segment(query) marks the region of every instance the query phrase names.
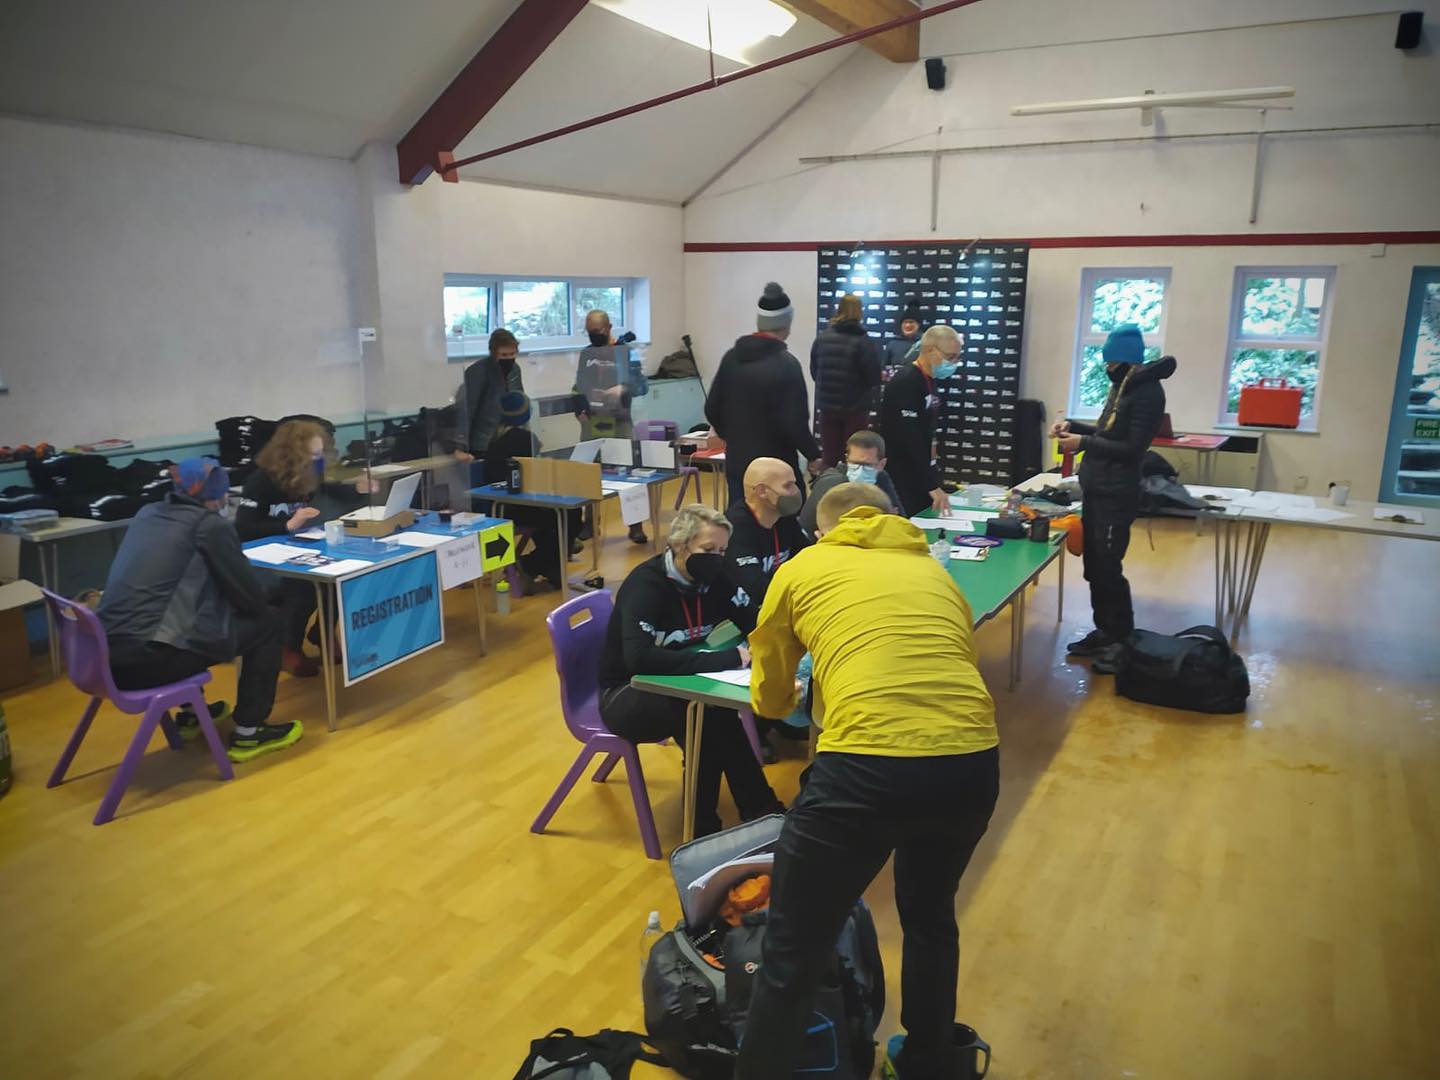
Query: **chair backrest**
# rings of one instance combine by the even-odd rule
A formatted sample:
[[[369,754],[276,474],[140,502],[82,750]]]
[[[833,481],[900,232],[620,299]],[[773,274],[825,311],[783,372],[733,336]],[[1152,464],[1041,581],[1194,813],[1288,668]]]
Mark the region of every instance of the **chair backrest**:
[[[546,620],[552,644],[559,681],[562,711],[568,728],[575,737],[582,742],[604,728],[599,711],[598,667],[613,606],[612,594],[607,590],[600,590],[572,598],[549,613]]]
[[[674,420],[661,420],[643,420],[635,422],[634,427],[635,437],[640,440],[673,441],[679,437],[678,423]]]
[[[104,630],[96,614],[84,605],[42,589],[47,604],[59,629],[61,650],[71,682],[84,693],[113,699],[117,696],[109,666],[108,645]]]

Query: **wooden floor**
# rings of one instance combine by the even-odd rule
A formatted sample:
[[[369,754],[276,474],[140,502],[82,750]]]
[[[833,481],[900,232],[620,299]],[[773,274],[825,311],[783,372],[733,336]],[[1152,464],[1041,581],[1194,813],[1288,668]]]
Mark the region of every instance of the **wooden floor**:
[[[282,679],[277,716],[304,718],[307,736],[295,749],[239,768],[236,782],[220,785],[200,746],[172,754],[158,740],[113,825],[89,824],[130,732],[115,712],[103,711],[67,785],[47,791],[43,783],[83,702],[67,683],[40,684],[6,698],[17,781],[0,810],[0,1074],[13,1077],[456,1077],[509,1080],[530,1039],[553,1027],[639,1026],[638,941],[648,910],[679,914],[664,864],[644,859],[623,778],[579,787],[544,838],[526,830],[577,749],[562,726],[543,618],[554,594],[524,600],[492,625],[490,658],[478,659],[471,597],[451,594],[447,645],[345,694],[343,730],[326,734],[318,682]],[[1436,1078],[1440,1068],[1440,545],[1277,527],[1242,644],[1255,689],[1246,716],[1214,717],[1142,707],[1115,697],[1109,682],[1063,660],[1063,640],[1086,626],[1086,588],[1072,559],[1064,626],[1055,625],[1056,577],[1050,572],[1030,602],[1023,686],[1005,692],[1008,614],[977,635],[1003,732],[1002,802],[958,898],[962,932],[961,1015],[995,1045],[994,1078]],[[1141,625],[1169,631],[1212,619],[1212,546],[1183,521],[1156,524],[1153,553],[1139,531],[1129,561]],[[679,761],[673,746],[642,749],[663,842],[679,838]],[[898,1004],[898,931],[887,876],[872,887],[894,1004]],[[603,565],[615,580],[638,555],[612,523]],[[783,799],[793,798],[802,762],[790,759],[769,770]]]

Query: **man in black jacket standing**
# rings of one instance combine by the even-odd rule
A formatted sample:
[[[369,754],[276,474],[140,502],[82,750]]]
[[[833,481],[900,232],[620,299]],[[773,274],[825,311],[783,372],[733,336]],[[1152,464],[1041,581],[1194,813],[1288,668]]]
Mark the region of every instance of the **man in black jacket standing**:
[[[706,418],[726,444],[726,472],[731,504],[744,498],[743,478],[750,462],[760,457],[775,457],[792,466],[800,492],[804,491],[804,477],[797,463],[802,456],[816,472],[822,455],[810,427],[809,399],[800,364],[785,348],[795,313],[789,298],[778,283],[768,282],[757,306],[756,333],[739,338],[722,359],[706,403]]]
[[[218,663],[242,658],[229,758],[239,763],[292,744],[302,736],[301,723],[268,724],[280,669],[283,625],[278,611],[270,605],[264,586],[243,552],[235,529],[216,512],[225,504],[229,484],[227,471],[212,459],[188,459],[171,468],[176,489],[162,501],[144,506],[132,521],[112,565],[97,614],[107,634],[113,679],[120,689],[150,688],[189,678]],[[222,718],[225,710],[212,704],[212,718]],[[196,720],[181,713],[182,729]]]
[[[500,425],[501,418],[500,399],[507,393],[524,393],[522,370],[518,362],[518,341],[510,331],[500,328],[490,334],[488,355],[467,366],[457,402],[458,426],[464,438],[464,446],[457,452],[466,460],[483,459]]]
[[[1084,452],[1078,475],[1083,494],[1083,572],[1090,585],[1095,630],[1067,646],[1069,655],[1094,658],[1093,671],[1112,674],[1119,647],[1135,628],[1130,588],[1123,572],[1123,561],[1139,502],[1142,459],[1152,443],[1165,411],[1166,396],[1161,382],[1176,371],[1176,359],[1167,356],[1151,364],[1144,363],[1144,340],[1138,326],[1123,323],[1111,332],[1101,350],[1112,386],[1099,418],[1094,425],[1072,421],[1057,422],[1051,433],[1061,451]]]
[[[929,507],[942,514],[949,514],[948,497],[943,489],[935,459],[934,436],[939,401],[935,383],[953,376],[958,370],[964,340],[952,327],[937,324],[929,328],[922,337],[919,356],[893,376],[885,386],[882,410],[882,432],[889,451],[887,470],[900,497],[902,513],[908,518]]]

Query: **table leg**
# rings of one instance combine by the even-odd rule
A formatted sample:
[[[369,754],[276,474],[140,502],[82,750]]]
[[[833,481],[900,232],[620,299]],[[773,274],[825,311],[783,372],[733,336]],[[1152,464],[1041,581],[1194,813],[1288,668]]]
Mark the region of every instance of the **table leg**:
[[[651,539],[652,552],[659,553],[660,515],[660,501],[659,494],[663,484],[648,484],[647,489],[650,505]]]
[[[1059,572],[1057,610],[1057,625],[1063,621],[1063,610],[1065,591],[1065,565],[1068,552],[1064,547],[1065,541],[1061,540],[1062,547],[1057,560],[1059,567]]]
[[[480,656],[488,656],[487,622],[486,603],[484,595],[485,587],[489,580],[490,574],[483,574],[474,580],[472,589],[476,608],[480,647]],[[501,568],[500,573],[505,572]]]
[[[1248,616],[1261,565],[1271,526],[1269,522],[1257,523],[1257,535],[1250,557],[1247,578],[1239,614],[1242,618]]]
[[[325,692],[327,712],[327,729],[333,733],[337,727],[336,690],[332,636],[334,632],[334,619],[330,609],[329,590],[323,582],[315,581],[314,585],[316,596],[317,619],[320,641],[322,677]]]
[[[1213,521],[1214,529],[1215,616],[1214,625],[1218,628],[1223,627],[1222,610],[1221,549],[1221,532],[1225,526],[1220,520]],[[1200,518],[1197,522],[1199,526]]]
[[[682,777],[683,819],[682,824],[682,844],[694,839],[700,746],[703,735],[704,707],[703,703],[696,701],[687,704],[686,721],[686,736]]]
[[[59,627],[48,602],[45,606],[47,626],[47,642],[52,677],[58,677],[61,672],[61,664],[59,634]],[[48,591],[57,593],[56,580],[58,573],[52,576],[47,548],[55,545],[39,542],[37,548],[40,565],[41,584]]]
[[[1026,613],[1026,604],[1025,591],[1022,587],[1012,606],[1012,620],[1015,625],[1015,646],[1012,659],[1011,689],[1017,686],[1021,680],[1023,665],[1023,649]]]
[[[592,524],[592,538],[591,542],[592,558],[592,571],[597,574],[599,570],[599,554],[603,538],[602,530],[603,510],[603,500],[590,503]]]
[[[560,580],[558,584],[561,590],[563,602],[569,599],[571,595],[568,566],[570,547],[568,535],[568,519],[566,510],[557,507],[555,511],[557,516],[557,527],[559,543]]]

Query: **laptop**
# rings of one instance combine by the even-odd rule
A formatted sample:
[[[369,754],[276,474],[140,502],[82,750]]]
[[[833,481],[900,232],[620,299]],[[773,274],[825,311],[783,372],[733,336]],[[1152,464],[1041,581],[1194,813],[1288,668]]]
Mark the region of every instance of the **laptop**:
[[[421,472],[414,472],[394,482],[391,486],[384,507],[364,507],[342,516],[346,519],[359,520],[386,520],[410,508],[422,478]]]

